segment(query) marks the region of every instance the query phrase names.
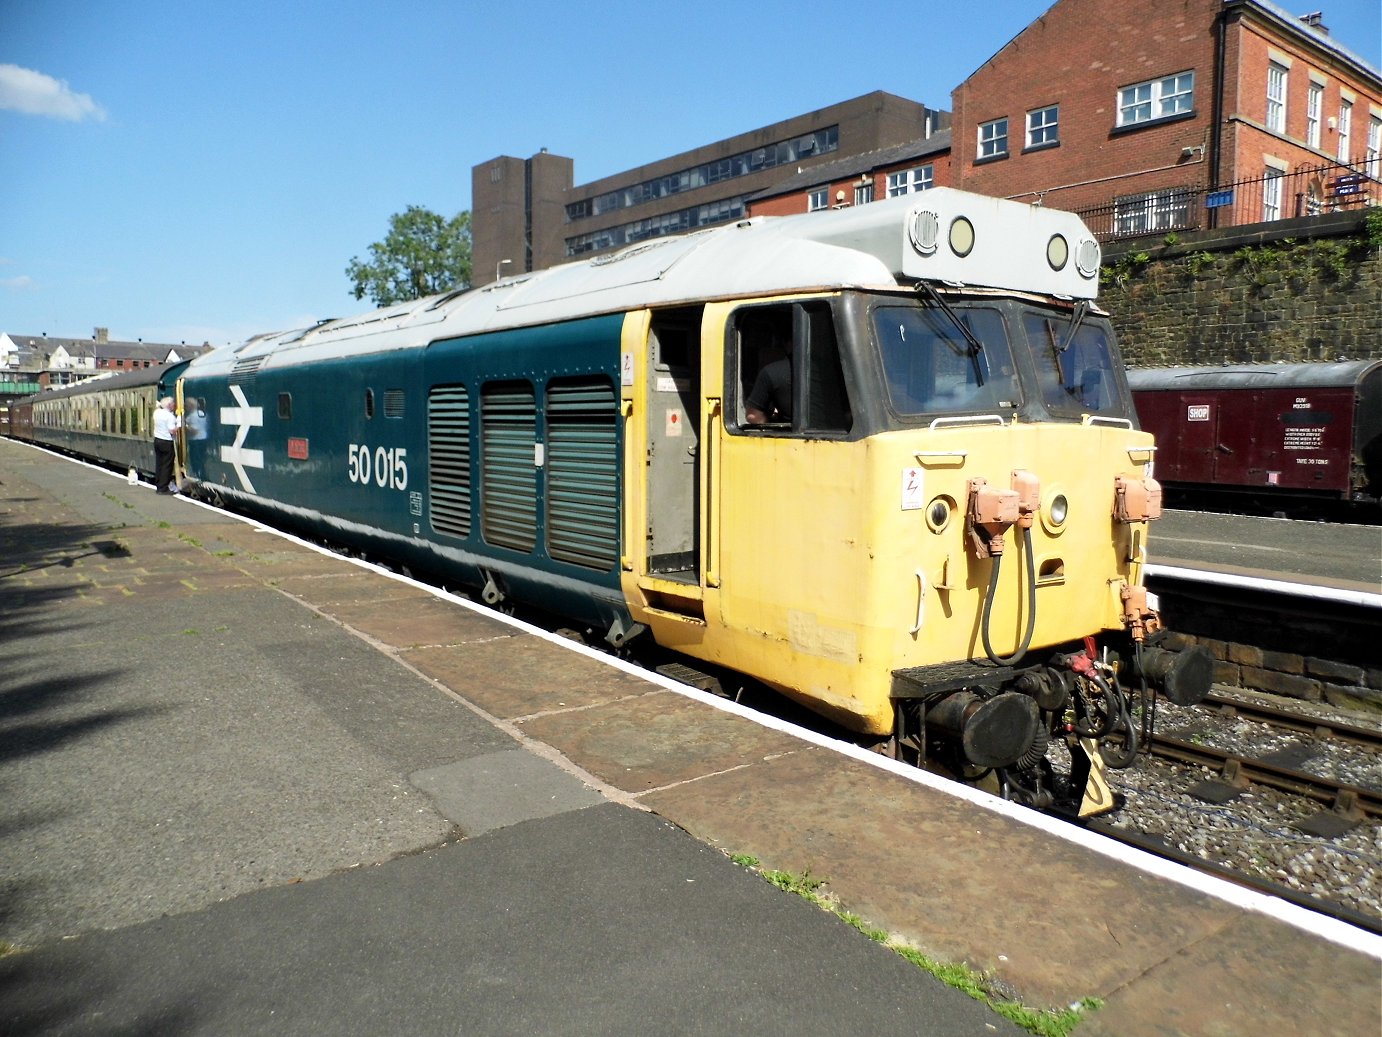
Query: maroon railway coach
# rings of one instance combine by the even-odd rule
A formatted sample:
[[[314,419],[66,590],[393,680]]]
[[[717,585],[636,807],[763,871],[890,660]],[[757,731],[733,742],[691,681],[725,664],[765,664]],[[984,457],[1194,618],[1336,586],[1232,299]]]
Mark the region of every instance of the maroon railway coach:
[[[1260,499],[1374,502],[1382,495],[1382,359],[1324,363],[1183,367],[1128,370],[1141,427],[1157,437],[1156,476],[1167,488],[1251,494]]]

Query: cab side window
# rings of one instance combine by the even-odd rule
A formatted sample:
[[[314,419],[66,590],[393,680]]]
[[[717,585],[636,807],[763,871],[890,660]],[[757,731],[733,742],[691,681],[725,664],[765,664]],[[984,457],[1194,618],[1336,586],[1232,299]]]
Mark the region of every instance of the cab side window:
[[[734,316],[730,337],[728,382],[737,392],[734,413],[739,432],[774,435],[848,432],[853,424],[831,309],[824,302],[745,307]]]

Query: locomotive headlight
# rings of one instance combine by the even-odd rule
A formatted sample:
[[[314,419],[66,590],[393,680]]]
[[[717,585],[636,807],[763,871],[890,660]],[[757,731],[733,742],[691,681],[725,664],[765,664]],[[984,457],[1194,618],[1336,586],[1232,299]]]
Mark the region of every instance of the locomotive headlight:
[[[976,238],[973,224],[965,217],[961,216],[952,221],[949,232],[949,243],[952,250],[958,257],[963,258],[969,255],[974,247]]]
[[[1069,515],[1069,503],[1068,498],[1064,492],[1058,488],[1052,488],[1045,497],[1043,505],[1040,511],[1041,522],[1047,533],[1054,536],[1063,532]]]
[[[1061,271],[1069,260],[1069,245],[1063,235],[1056,234],[1048,241],[1047,252],[1048,263],[1054,271]]]
[[[948,525],[952,513],[955,507],[955,503],[950,497],[941,496],[933,499],[927,507],[926,520],[929,528],[936,533],[942,532]]]

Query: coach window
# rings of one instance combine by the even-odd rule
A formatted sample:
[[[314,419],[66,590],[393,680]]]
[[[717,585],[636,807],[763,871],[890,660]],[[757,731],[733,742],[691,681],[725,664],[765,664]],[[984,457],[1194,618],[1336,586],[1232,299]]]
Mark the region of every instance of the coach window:
[[[291,420],[292,416],[292,398],[290,393],[279,393],[277,399],[277,415],[280,420]]]
[[[728,380],[737,389],[736,426],[741,433],[774,435],[848,433],[853,423],[830,306],[821,302],[747,307],[736,314],[731,331]]]

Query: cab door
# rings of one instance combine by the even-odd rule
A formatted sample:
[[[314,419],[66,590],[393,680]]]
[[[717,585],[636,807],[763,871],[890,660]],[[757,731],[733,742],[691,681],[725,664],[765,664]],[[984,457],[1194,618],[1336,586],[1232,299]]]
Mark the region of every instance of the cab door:
[[[625,595],[635,619],[654,628],[658,641],[669,645],[700,641],[705,629],[704,593],[703,420],[705,410],[701,382],[701,326],[704,307],[694,306],[630,314],[624,329],[622,393],[625,418],[625,517],[624,550],[621,562]]]
[[[700,583],[698,500],[700,451],[699,360],[700,308],[653,313],[647,344],[646,468],[647,472],[647,575],[691,585]]]

